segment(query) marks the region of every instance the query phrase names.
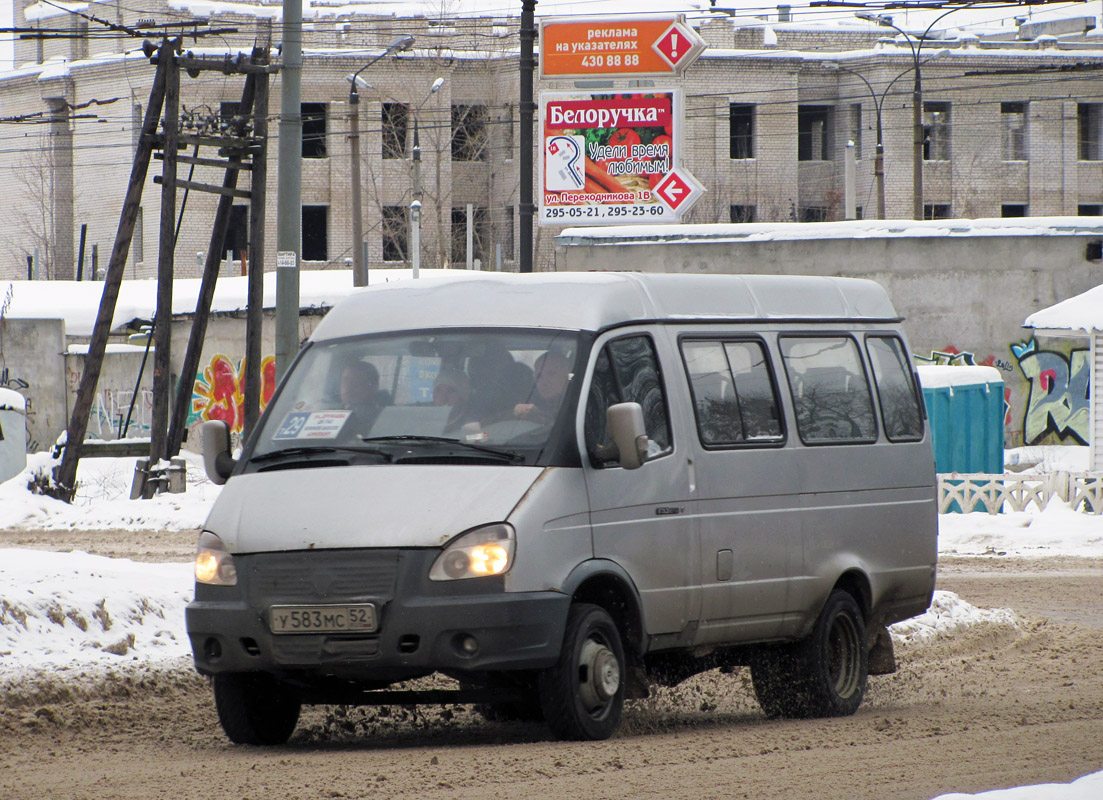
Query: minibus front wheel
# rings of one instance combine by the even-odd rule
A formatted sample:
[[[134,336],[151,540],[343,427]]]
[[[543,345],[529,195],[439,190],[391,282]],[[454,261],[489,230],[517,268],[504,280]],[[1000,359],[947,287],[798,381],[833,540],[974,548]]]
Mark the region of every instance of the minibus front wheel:
[[[236,744],[261,745],[278,745],[287,742],[296,726],[300,715],[301,704],[297,696],[270,675],[258,673],[217,673],[213,679],[214,698],[220,723],[227,737]]]
[[[539,696],[545,719],[554,734],[562,739],[601,740],[610,737],[619,725],[623,708],[626,668],[621,634],[611,616],[600,606],[577,602],[570,608],[563,645],[556,663],[542,672],[539,681]]]

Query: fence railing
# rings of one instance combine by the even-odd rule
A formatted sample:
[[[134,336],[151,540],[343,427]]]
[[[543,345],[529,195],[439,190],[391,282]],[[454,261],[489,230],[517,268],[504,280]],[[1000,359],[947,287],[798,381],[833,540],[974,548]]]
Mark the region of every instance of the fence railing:
[[[970,474],[948,473],[938,475],[938,510],[940,514],[985,511],[991,515],[1007,511],[1024,511],[1032,505],[1042,511],[1054,499],[1068,504],[1072,509],[1095,515],[1103,514],[1103,473],[1084,472],[1077,473],[1059,471],[1040,475],[1024,475],[1015,473],[993,474]]]

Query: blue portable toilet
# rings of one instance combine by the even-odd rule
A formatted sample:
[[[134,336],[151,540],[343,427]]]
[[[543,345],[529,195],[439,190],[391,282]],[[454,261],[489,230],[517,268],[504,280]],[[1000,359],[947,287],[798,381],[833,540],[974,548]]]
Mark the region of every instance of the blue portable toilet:
[[[920,382],[930,421],[937,473],[980,473],[999,474],[1004,471],[1004,422],[1005,412],[1004,383],[998,369],[984,366],[918,366]]]

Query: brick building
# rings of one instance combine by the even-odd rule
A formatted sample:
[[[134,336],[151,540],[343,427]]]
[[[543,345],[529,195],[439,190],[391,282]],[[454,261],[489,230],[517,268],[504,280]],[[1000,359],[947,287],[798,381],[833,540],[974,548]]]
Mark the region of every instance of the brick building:
[[[360,90],[363,225],[371,269],[409,265],[408,206],[414,193],[411,153],[415,120],[422,150],[422,265],[429,267],[464,263],[468,205],[472,210],[475,256],[487,268],[516,269],[518,188],[517,132],[519,20],[513,15],[434,19],[348,15],[349,6],[305,5],[303,105],[303,257],[306,268],[345,268],[352,256],[348,75],[382,52],[397,33],[415,36],[413,49],[379,61],[361,75],[371,86]],[[862,23],[835,25],[732,16],[719,11],[690,17],[710,47],[679,81],[614,81],[603,88],[679,85],[685,96],[686,163],[708,190],[686,222],[835,220],[844,215],[844,154],[849,140],[857,158],[856,205],[865,219],[877,215],[873,159],[878,127],[883,131],[886,217],[907,218],[913,215],[912,44],[890,29]],[[1055,24],[1021,24],[1017,31],[966,33],[950,29],[931,30],[921,49],[923,212],[933,218],[1103,214],[1103,44],[1093,16]],[[102,270],[109,256],[154,70],[133,39],[102,36],[103,26],[47,5],[16,0],[15,25],[75,31],[76,39],[18,40],[14,70],[0,74],[0,192],[6,225],[0,231],[0,278],[27,277],[27,256],[36,253],[38,278],[75,276],[79,229],[87,224],[86,277],[94,247]],[[153,0],[139,14],[113,2],[91,3],[85,11],[120,26],[205,18],[210,26],[238,31],[184,43],[185,50],[222,57],[268,37],[279,43],[279,3],[240,4]],[[182,79],[181,100],[187,121],[231,115],[243,89],[241,76],[206,72]],[[198,274],[216,200],[192,192],[179,234],[175,264],[181,278]],[[155,274],[160,194],[151,164],[126,276],[143,277]],[[274,250],[277,164],[275,145],[270,150],[266,240]],[[536,269],[553,269],[555,226],[536,229]],[[247,206],[237,201],[227,248],[238,254],[247,241]],[[218,183],[221,172],[197,166],[194,181]],[[537,91],[572,89],[574,81],[538,81]],[[272,120],[277,117],[279,76],[273,82]],[[444,77],[442,89],[429,93],[435,79]]]

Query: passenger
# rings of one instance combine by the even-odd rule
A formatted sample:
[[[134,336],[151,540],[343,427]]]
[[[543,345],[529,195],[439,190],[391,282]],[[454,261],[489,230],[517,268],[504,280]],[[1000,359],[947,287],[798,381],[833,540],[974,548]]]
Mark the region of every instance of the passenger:
[[[530,396],[533,382],[532,369],[514,360],[507,348],[495,342],[487,345],[483,352],[472,357],[468,364],[468,372],[470,376],[472,416],[485,424],[512,418],[515,404]]]
[[[445,427],[446,431],[457,427],[466,421],[470,394],[469,381],[464,373],[456,369],[442,368],[433,385],[432,398],[433,406],[449,406],[451,410]]]
[[[553,422],[558,411],[569,382],[571,366],[566,356],[560,350],[549,350],[535,360],[535,391],[532,403],[521,403],[514,406],[514,418],[546,424]]]

